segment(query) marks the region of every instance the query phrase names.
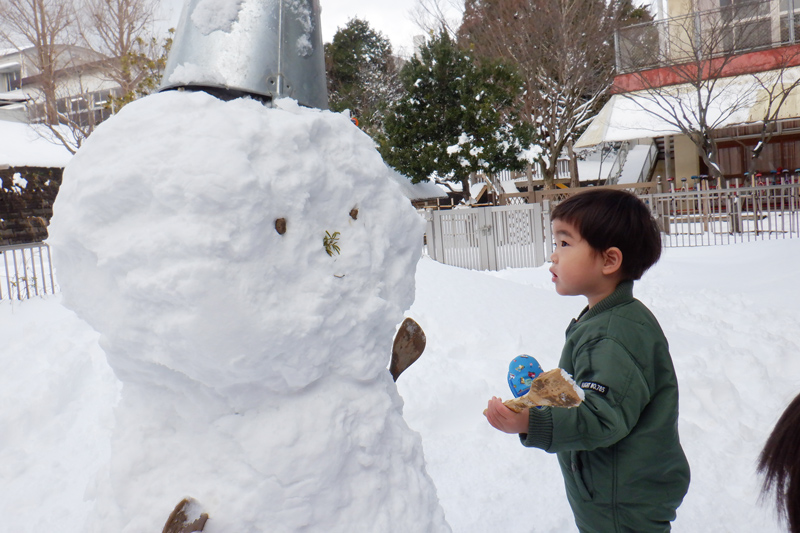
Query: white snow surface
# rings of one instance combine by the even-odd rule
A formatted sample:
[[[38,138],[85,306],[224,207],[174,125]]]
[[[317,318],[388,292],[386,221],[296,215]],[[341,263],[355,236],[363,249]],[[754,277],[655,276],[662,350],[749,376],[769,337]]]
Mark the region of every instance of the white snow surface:
[[[237,21],[243,0],[200,0],[195,7],[191,15],[191,19],[193,23],[204,36],[216,31],[230,32],[234,23]]]
[[[0,166],[26,166],[52,168],[57,167],[64,167],[69,161],[72,154],[61,144],[54,140],[52,134],[45,128],[30,125],[25,123],[0,120]]]
[[[204,93],[165,92],[133,103],[98,128],[66,168],[49,232],[65,304],[99,333],[99,343],[123,388],[114,415],[110,455],[90,484],[85,497],[93,500],[79,532],[136,532],[160,530],[173,506],[189,495],[213,517],[204,531],[211,533],[239,531],[448,531],[435,489],[425,469],[420,437],[402,419],[402,401],[385,366],[395,329],[413,300],[415,267],[420,256],[424,224],[392,178],[369,138],[342,115],[300,108],[294,101],[282,100],[274,110],[248,98],[225,103]],[[285,218],[287,231],[279,235],[274,221]],[[340,253],[322,243],[330,233]]]
[[[661,261],[635,287],[635,294],[655,312],[668,338],[681,389],[680,435],[692,469],[692,484],[672,528],[674,532],[783,532],[770,505],[758,502],[759,480],[755,473],[756,457],[780,414],[800,389],[797,303],[800,291],[794,265],[800,260],[800,240],[780,240],[716,247],[667,249]],[[416,300],[407,314],[415,318],[428,334],[426,352],[397,382],[407,423],[421,434],[427,468],[435,483],[448,521],[455,533],[518,531],[529,533],[567,533],[576,531],[555,456],[522,447],[516,437],[499,433],[488,425],[481,413],[492,394],[510,398],[505,377],[509,360],[522,352],[536,356],[546,370],[557,364],[567,324],[586,304],[580,297],[561,297],[554,292],[547,268],[479,272],[449,267],[423,257],[416,271]],[[95,331],[61,304],[66,294],[23,302],[0,302],[3,372],[0,378],[2,437],[0,441],[0,511],[7,531],[85,533],[84,523],[96,502],[96,479],[109,457],[111,447],[127,444],[112,438],[113,413],[120,385],[106,363]],[[331,458],[308,453],[304,439],[358,438],[374,428],[340,412],[323,430],[310,421],[302,427],[263,424],[257,415],[247,419],[247,436],[238,447],[229,442],[214,453],[242,458],[255,443],[291,462],[285,469],[328,469]],[[129,445],[139,447],[154,473],[129,487],[120,500],[142,512],[147,492],[160,492],[172,474],[169,463],[180,456],[174,449],[160,450],[139,436]],[[298,526],[290,512],[245,531],[325,531],[328,523],[318,515],[305,526]],[[418,486],[394,480],[381,486],[388,494],[386,504],[416,511]],[[372,485],[351,484],[347,468],[335,474],[340,480],[306,510],[310,515],[343,490],[355,495],[376,490]],[[328,385],[330,402],[350,413],[344,402],[361,392],[365,401],[374,397],[367,388],[342,379]],[[175,432],[175,442],[200,448],[210,448],[201,431],[191,432],[174,417],[163,420],[164,430]],[[296,394],[283,400],[279,408],[300,419],[316,418]],[[249,475],[243,472],[239,483],[229,482],[223,487],[230,497],[250,499]],[[276,490],[258,505],[293,508],[294,502]],[[217,498],[200,501],[210,516],[208,531],[223,510]],[[173,498],[152,504],[163,525]],[[130,410],[132,422],[150,426],[151,412]],[[401,533],[429,530],[422,523],[381,529]],[[184,495],[197,495],[203,479],[195,479]],[[303,351],[310,340],[300,339],[296,349]],[[271,484],[275,478],[265,474],[262,483]],[[280,450],[291,443],[300,449]],[[388,345],[381,359],[388,363]],[[442,524],[430,530],[448,531]]]
[[[51,231],[62,295],[19,302],[0,301],[0,359],[0,514],[5,532],[159,531],[177,501],[191,495],[210,516],[206,531],[385,531],[403,533],[448,531],[438,501],[454,533],[518,532],[559,533],[576,531],[555,457],[490,428],[481,413],[491,395],[510,397],[505,377],[509,360],[522,353],[534,355],[546,370],[557,364],[567,324],[586,304],[582,298],[557,296],[546,267],[481,273],[442,265],[419,255],[419,226],[395,187],[375,178],[386,172],[369,141],[344,117],[292,107],[267,111],[250,101],[219,102],[199,93],[170,92],[138,101],[98,128],[67,169]],[[774,240],[726,246],[670,249],[635,287],[635,294],[656,314],[668,338],[681,390],[680,436],[692,468],[692,483],[672,531],[780,533],[772,506],[758,503],[757,455],[782,411],[800,390],[798,240]],[[392,335],[403,314],[415,318],[427,333],[426,353],[393,384],[387,370]],[[328,256],[321,245],[325,230],[340,231],[340,255]],[[276,217],[286,216],[288,230],[281,238],[272,227]],[[359,206],[358,219],[348,218],[355,199]],[[146,124],[151,135],[131,135]]]
[[[183,63],[175,67],[175,69],[170,75],[168,81],[173,84],[181,84],[204,83],[212,85],[224,85],[225,81],[225,76],[212,67],[198,65],[191,63]]]
[[[618,183],[637,183],[644,169],[651,146],[647,144],[640,144],[632,147],[628,153],[619,178]]]

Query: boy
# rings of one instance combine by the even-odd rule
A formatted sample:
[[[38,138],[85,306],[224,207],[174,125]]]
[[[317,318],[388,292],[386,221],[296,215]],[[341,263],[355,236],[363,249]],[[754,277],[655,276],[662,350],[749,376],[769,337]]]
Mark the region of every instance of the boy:
[[[633,195],[619,190],[592,189],[565,200],[554,209],[551,216],[556,245],[550,270],[558,295],[586,295],[589,304],[568,327],[559,366],[571,374],[586,394],[584,402],[576,409],[540,408],[514,413],[497,398],[490,400],[486,415],[491,425],[504,433],[519,434],[522,444],[557,454],[577,526],[582,533],[667,532],[689,485],[689,468],[678,437],[678,386],[668,346],[659,324],[647,308],[632,296],[633,284],[661,255],[660,233],[646,206]]]

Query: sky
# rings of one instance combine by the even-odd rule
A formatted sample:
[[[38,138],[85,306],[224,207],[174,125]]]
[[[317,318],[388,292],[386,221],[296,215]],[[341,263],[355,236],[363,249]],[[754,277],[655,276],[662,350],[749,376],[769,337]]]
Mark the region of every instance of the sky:
[[[321,19],[323,42],[330,42],[335,34],[338,28],[342,27],[351,19],[356,17],[366,20],[371,27],[390,39],[394,51],[399,55],[410,55],[413,50],[413,37],[424,33],[412,19],[412,13],[417,5],[418,0],[399,0],[385,1],[363,0],[320,0],[321,12]],[[164,18],[172,25],[176,25],[184,2],[180,0],[163,0]]]
[[[425,33],[412,21],[412,14],[418,0],[375,1],[371,0],[321,0],[323,41],[330,42],[338,29],[342,27],[351,19],[356,17],[366,20],[371,27],[390,39],[394,51],[401,55],[409,55],[413,50],[413,37]]]

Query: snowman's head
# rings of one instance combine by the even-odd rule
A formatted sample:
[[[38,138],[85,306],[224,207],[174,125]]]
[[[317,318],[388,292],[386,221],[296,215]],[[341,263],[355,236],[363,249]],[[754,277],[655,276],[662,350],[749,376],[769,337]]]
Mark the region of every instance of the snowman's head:
[[[54,211],[51,240],[65,301],[100,332],[111,363],[123,381],[169,381],[179,374],[220,391],[243,386],[265,387],[276,392],[297,390],[325,376],[337,373],[366,380],[385,372],[395,326],[414,299],[414,271],[421,252],[423,223],[390,175],[371,140],[340,114],[303,109],[287,99],[271,110],[252,100],[223,102],[202,93],[169,93],[154,95],[131,104],[98,128],[67,168]]]

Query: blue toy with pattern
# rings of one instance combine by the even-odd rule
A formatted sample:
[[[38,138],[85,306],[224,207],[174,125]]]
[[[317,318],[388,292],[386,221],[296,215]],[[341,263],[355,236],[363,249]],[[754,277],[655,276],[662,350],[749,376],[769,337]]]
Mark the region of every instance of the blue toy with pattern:
[[[539,375],[543,372],[542,368],[535,358],[526,354],[522,354],[514,358],[509,365],[508,382],[510,388],[515,398],[522,396],[530,390],[531,382]]]

